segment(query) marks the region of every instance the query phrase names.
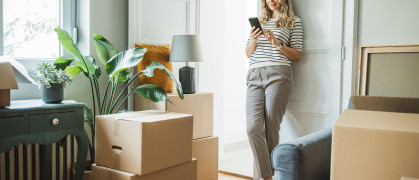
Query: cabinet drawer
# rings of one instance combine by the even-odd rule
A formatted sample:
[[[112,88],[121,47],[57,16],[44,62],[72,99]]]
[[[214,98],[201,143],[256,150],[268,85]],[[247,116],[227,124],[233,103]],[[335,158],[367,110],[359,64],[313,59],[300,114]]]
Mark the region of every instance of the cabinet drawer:
[[[18,116],[16,117],[4,117],[0,118],[0,138],[18,135],[24,134],[25,132],[25,117],[23,116]]]
[[[35,115],[29,115],[29,133],[37,133],[44,132],[61,130],[78,128],[82,127],[83,121],[83,120],[77,117],[75,112],[64,112],[60,113],[43,114]],[[58,119],[58,123],[54,126],[53,121],[54,119]]]

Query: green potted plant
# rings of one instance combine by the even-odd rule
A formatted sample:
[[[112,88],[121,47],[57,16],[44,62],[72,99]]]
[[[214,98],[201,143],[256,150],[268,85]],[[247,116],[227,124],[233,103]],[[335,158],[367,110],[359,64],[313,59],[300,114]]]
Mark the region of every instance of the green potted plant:
[[[42,100],[46,103],[59,103],[63,100],[64,96],[64,88],[67,83],[71,82],[71,76],[62,70],[60,69],[56,69],[56,67],[48,63],[42,62],[44,63],[39,64],[37,70],[37,75],[40,79],[38,82],[43,85],[41,87],[42,96]]]
[[[158,69],[165,72],[171,79],[174,83],[180,98],[183,99],[183,93],[181,83],[175,77],[170,70],[158,62],[154,62],[144,70],[135,74],[130,73],[129,68],[136,66],[142,59],[147,50],[146,48],[135,48],[120,52],[104,37],[93,33],[93,37],[96,47],[97,54],[99,58],[99,62],[105,65],[105,70],[108,80],[106,87],[100,87],[98,80],[102,73],[101,69],[96,63],[95,59],[91,56],[83,56],[78,49],[67,32],[59,28],[55,28],[59,41],[65,50],[71,54],[74,58],[67,58],[61,57],[56,60],[54,64],[58,69],[61,69],[70,74],[72,78],[81,73],[89,79],[92,98],[93,109],[85,108],[85,121],[90,127],[92,134],[92,139],[89,143],[89,150],[92,162],[94,164],[95,142],[95,116],[116,113],[120,112],[122,106],[131,94],[133,93],[155,102],[163,101],[167,101],[171,102],[166,93],[161,87],[151,84],[141,85],[141,81],[139,86],[131,89],[129,93],[124,93],[129,88],[131,83],[141,74],[151,77],[154,76],[154,70]],[[118,87],[122,88],[123,91],[117,92]]]

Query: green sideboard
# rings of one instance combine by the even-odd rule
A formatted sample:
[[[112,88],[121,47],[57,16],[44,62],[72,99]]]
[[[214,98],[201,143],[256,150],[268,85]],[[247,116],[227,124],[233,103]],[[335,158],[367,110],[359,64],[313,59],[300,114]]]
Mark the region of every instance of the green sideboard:
[[[77,162],[75,179],[80,180],[82,179],[86,163],[88,147],[88,138],[84,131],[84,108],[85,104],[72,101],[64,101],[59,104],[50,104],[44,103],[40,100],[21,100],[17,101],[11,101],[11,106],[4,108],[0,108],[0,152],[5,152],[22,144],[40,144],[43,148],[41,154],[43,154],[40,167],[41,171],[41,179],[46,180],[51,179],[51,163],[46,163],[51,161],[51,144],[59,141],[68,135],[72,135],[76,137],[77,145]]]

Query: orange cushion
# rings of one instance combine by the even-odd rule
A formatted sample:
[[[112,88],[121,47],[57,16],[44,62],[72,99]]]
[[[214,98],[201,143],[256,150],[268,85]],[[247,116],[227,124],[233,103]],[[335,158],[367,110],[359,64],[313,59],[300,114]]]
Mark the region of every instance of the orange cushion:
[[[137,65],[138,72],[142,71],[153,62],[156,61],[160,63],[170,70],[172,73],[172,65],[170,61],[169,63],[170,51],[170,45],[161,45],[141,44],[135,44],[135,48],[147,48],[148,50],[145,54],[142,61]],[[149,84],[157,85],[158,86],[162,87],[166,93],[172,93],[173,91],[173,83],[169,76],[163,71],[159,70],[155,70],[154,72],[154,76],[152,77],[148,77],[142,74],[139,75],[140,83],[140,85]]]

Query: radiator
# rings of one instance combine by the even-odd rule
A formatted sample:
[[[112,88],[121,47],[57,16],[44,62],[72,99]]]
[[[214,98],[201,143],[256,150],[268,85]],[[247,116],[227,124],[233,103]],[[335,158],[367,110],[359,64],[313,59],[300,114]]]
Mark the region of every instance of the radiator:
[[[0,180],[43,180],[41,177],[50,176],[52,180],[73,180],[74,178],[71,172],[71,165],[74,161],[76,156],[75,151],[76,146],[74,136],[68,136],[60,146],[59,143],[54,143],[50,145],[44,145],[34,144],[26,145],[22,144],[18,147],[14,147],[11,151],[0,153]],[[45,156],[51,156],[51,162],[45,162]]]

